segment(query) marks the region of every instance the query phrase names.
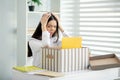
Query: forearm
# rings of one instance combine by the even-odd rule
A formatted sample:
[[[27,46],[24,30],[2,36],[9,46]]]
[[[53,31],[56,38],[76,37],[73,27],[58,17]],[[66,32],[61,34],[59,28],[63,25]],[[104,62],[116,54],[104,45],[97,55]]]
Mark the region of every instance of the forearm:
[[[59,25],[59,29],[63,34],[64,30],[61,25]]]
[[[42,32],[47,31],[46,26],[44,25],[42,25]]]

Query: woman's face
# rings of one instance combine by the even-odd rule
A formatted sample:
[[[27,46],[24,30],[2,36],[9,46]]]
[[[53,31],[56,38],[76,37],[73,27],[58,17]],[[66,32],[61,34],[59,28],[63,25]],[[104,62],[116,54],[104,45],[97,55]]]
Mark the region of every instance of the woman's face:
[[[55,20],[52,20],[48,22],[47,27],[47,31],[50,33],[50,37],[52,37],[52,36],[55,32],[57,28],[57,24]]]

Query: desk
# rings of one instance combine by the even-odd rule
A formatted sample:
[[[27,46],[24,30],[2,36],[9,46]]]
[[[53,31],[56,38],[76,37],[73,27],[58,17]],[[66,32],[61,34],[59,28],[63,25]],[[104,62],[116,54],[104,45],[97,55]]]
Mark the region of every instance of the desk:
[[[65,76],[61,77],[53,78],[50,77],[37,75],[25,73],[14,70],[13,71],[13,79],[11,80],[113,80],[117,78],[118,78],[118,68],[112,68],[103,70],[92,71],[88,70],[84,71],[79,71],[73,72],[65,73]]]

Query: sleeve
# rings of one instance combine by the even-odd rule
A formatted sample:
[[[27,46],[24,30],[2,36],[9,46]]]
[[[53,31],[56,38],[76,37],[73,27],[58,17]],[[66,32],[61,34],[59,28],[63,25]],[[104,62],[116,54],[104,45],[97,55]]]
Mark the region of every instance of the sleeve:
[[[31,48],[33,53],[35,53],[39,51],[42,46],[42,41],[40,40],[36,40],[38,39],[31,38],[29,41],[30,48]]]
[[[48,31],[44,31],[42,34],[42,47],[49,46],[50,46],[50,33]]]
[[[62,33],[64,37],[71,37],[65,32]]]
[[[70,37],[66,32],[62,32],[62,34],[60,38],[57,43],[57,46],[60,47],[62,46],[62,37]]]
[[[29,41],[30,46],[33,51],[35,52],[39,50],[40,50],[41,47],[50,46],[50,34],[46,31],[44,31],[42,35],[42,40],[38,40],[34,38],[31,38]]]

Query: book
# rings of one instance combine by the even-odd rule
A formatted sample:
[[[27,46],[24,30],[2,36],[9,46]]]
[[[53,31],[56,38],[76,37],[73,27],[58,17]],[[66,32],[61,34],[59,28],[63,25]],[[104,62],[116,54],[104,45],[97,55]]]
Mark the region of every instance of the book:
[[[16,66],[14,67],[13,68],[13,69],[23,72],[29,72],[38,70],[42,70],[43,69],[35,66]]]

